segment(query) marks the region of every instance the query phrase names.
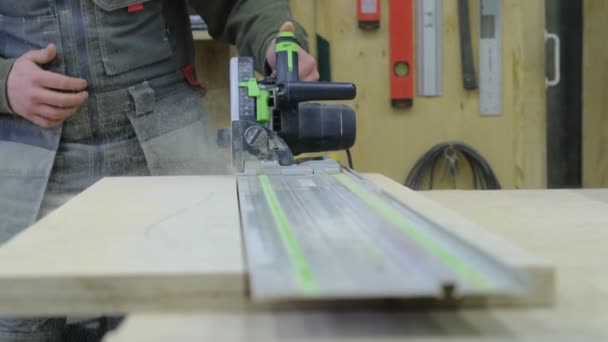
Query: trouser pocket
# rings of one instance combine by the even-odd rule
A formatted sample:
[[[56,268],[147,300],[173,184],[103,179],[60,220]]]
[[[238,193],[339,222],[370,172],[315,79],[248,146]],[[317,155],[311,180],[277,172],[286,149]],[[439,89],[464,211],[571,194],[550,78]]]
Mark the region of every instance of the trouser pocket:
[[[0,14],[13,17],[35,17],[48,16],[53,14],[53,8],[54,0],[2,0],[0,3]]]
[[[0,153],[3,161],[0,165],[0,245],[7,241],[31,225],[36,221],[56,151],[15,142],[7,141],[0,141]]]
[[[62,73],[64,72],[63,64],[61,60],[61,43],[58,19],[54,14],[50,14],[41,16],[29,16],[17,17],[1,14],[5,12],[0,12],[0,56],[7,58],[17,58],[31,50],[35,50],[44,48],[51,43],[57,45],[58,55],[46,68],[55,72]]]
[[[223,174],[228,171],[229,159],[225,150],[219,148],[217,141],[217,132],[210,124],[207,111],[203,104],[198,90],[183,84],[175,85],[176,90],[160,99],[149,84],[145,83],[129,89],[136,109],[128,115],[132,123],[145,155],[150,171],[153,175],[184,175]]]

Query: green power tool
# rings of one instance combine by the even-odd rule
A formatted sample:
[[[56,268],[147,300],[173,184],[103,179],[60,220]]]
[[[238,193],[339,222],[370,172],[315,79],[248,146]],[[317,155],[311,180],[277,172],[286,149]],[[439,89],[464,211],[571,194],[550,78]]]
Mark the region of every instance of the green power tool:
[[[354,110],[345,105],[312,103],[307,101],[340,100],[348,100],[356,97],[356,86],[351,83],[323,82],[304,82],[299,80],[298,57],[299,45],[291,32],[281,32],[276,41],[276,73],[258,80],[255,76],[253,59],[249,57],[236,57],[231,60],[231,90],[232,152],[235,169],[239,172],[245,171],[246,160],[274,162],[282,166],[288,166],[295,163],[294,156],[310,152],[335,151],[347,149],[354,145],[356,136],[356,119]]]

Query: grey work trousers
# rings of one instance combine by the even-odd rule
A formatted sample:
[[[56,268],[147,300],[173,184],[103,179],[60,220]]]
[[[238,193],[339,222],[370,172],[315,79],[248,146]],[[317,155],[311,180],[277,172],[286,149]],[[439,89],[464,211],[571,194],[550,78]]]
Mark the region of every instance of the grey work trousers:
[[[142,146],[142,139],[134,131],[130,134],[121,133],[121,139],[106,139],[107,142],[95,144],[74,142],[61,142],[43,200],[39,217],[41,218],[62,205],[70,199],[104,177],[119,176],[134,176],[192,174],[217,174],[227,172],[227,160],[224,152],[218,149],[212,134],[213,130],[208,121],[208,113],[200,99],[199,91],[182,84],[175,86],[170,96],[158,100],[153,115],[157,113],[173,112],[179,115],[186,113],[195,113],[199,120],[180,128],[169,130],[157,138],[149,139]],[[0,319],[0,342],[69,341],[95,341],[101,339],[106,331],[115,325],[117,318],[89,320],[85,324],[71,325],[65,317],[50,318],[43,317],[28,319]],[[161,115],[158,119],[147,122],[147,126],[169,126],[167,119]],[[129,125],[128,121],[122,120],[123,124]],[[149,155],[143,151],[148,148]],[[83,337],[86,331],[88,337]]]
[[[100,145],[91,145],[68,143],[61,144],[56,160],[56,164],[49,180],[40,213],[40,218],[45,216],[100,179],[105,176],[144,176],[149,175],[147,164],[138,140],[134,135],[131,139]],[[22,319],[0,319],[0,342],[75,341],[99,341],[107,331],[116,326],[120,319],[116,317],[83,318],[49,317]],[[82,170],[82,165],[87,165],[92,158],[101,153],[104,157],[113,159],[112,167],[101,167],[99,173]]]

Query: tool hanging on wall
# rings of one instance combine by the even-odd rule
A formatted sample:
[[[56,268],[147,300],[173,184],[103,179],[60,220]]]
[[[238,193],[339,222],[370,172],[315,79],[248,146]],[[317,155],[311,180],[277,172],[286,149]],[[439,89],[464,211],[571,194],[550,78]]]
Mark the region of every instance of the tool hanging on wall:
[[[471,35],[469,11],[469,0],[458,0],[459,35],[460,39],[461,60],[463,80],[463,87],[468,90],[472,90],[477,88],[477,84],[473,54]]]
[[[487,160],[477,151],[472,147],[462,142],[454,141],[440,143],[434,146],[421,157],[416,163],[410,172],[404,184],[413,190],[432,189],[438,188],[435,183],[435,172],[437,164],[441,160],[445,161],[444,168],[444,176],[451,178],[453,188],[457,188],[456,179],[458,175],[457,172],[461,169],[460,164],[464,164],[470,166],[472,177],[472,185],[473,189],[500,189],[501,185]],[[423,187],[423,181],[428,178],[428,187]],[[459,163],[459,156],[465,157],[463,163]]]
[[[440,96],[442,93],[443,54],[442,47],[443,43],[442,38],[442,0],[417,0],[416,5],[416,65],[417,71],[416,76],[417,90],[417,94],[423,96]]]
[[[480,113],[483,115],[500,115],[502,112],[503,99],[502,70],[502,35],[501,0],[480,0],[480,26],[479,59]]]
[[[358,20],[358,24],[361,29],[368,30],[374,30],[380,28],[381,10],[381,5],[380,0],[357,0]]]
[[[412,107],[413,103],[414,55],[413,28],[413,0],[390,0],[389,5],[390,49],[390,69],[391,103],[393,107],[400,108]]]

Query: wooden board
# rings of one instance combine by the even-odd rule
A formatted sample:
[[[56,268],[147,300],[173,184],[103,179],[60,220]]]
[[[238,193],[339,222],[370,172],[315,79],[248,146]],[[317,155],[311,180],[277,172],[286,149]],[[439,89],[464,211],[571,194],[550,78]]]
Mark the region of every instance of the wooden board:
[[[608,3],[604,0],[584,0],[583,5],[583,88],[582,94],[583,102],[583,187],[608,187],[608,95],[608,63],[608,47],[603,37],[606,26],[606,18],[608,14]]]
[[[468,309],[435,311],[395,306],[349,310],[229,310],[218,312],[134,315],[128,318],[118,331],[107,337],[106,342],[139,341],[164,341],[168,340],[191,341],[209,340],[261,342],[288,341],[344,341],[377,342],[419,340],[440,342],[475,341],[608,341],[608,326],[606,322],[606,308],[608,304],[608,260],[605,256],[608,237],[608,190],[521,190],[517,191],[432,191],[421,194],[494,232],[555,263],[557,275],[556,299],[555,306],[523,309]]]
[[[245,290],[244,269],[235,179],[229,176],[207,176],[199,177],[105,178],[5,245],[0,248],[0,314],[17,315],[21,314],[121,312],[175,306],[202,305],[200,301],[217,301],[241,299]]]
[[[209,112],[211,123],[217,128],[226,128],[230,127],[230,89],[229,70],[230,58],[236,54],[235,49],[226,43],[210,40],[195,41],[196,61],[197,79],[207,87],[207,94],[202,98]]]
[[[443,1],[444,96],[427,98],[416,97],[412,108],[408,110],[391,109],[389,93],[388,36],[388,1],[382,0],[382,20],[380,30],[369,32],[358,29],[356,18],[356,0],[316,0],[316,18],[317,32],[329,40],[331,47],[333,81],[354,82],[358,88],[357,100],[349,102],[357,111],[358,127],[356,144],[352,152],[355,166],[359,172],[378,172],[402,183],[418,158],[435,144],[451,140],[460,140],[472,145],[489,161],[504,188],[544,188],[546,183],[545,142],[545,50],[544,45],[545,12],[544,1],[514,0],[502,1],[504,24],[503,47],[504,113],[498,117],[483,117],[479,116],[478,91],[465,91],[462,86],[457,10],[457,1]],[[475,58],[477,59],[479,12],[479,0],[471,0],[471,25]],[[470,173],[461,170],[458,185],[463,188],[469,186]],[[462,170],[466,168],[465,161],[461,160]],[[444,186],[452,187],[448,181]],[[342,154],[342,162],[347,162]]]
[[[228,176],[197,177],[156,177],[104,179],[1,248],[0,255],[0,314],[91,314],[98,313],[195,310],[222,307],[241,307],[246,300],[246,272],[243,263],[238,207],[234,177]],[[375,182],[409,205],[443,223],[450,223],[453,232],[472,244],[490,249],[493,255],[513,267],[527,271],[540,287],[529,297],[516,301],[507,298],[468,299],[464,304],[551,304],[553,297],[553,270],[550,264],[487,232],[449,210],[430,201],[383,176],[372,176]]]
[[[553,303],[555,288],[555,277],[554,266],[549,261],[539,257],[535,254],[521,248],[504,238],[491,232],[487,227],[491,227],[495,223],[491,221],[486,222],[482,225],[471,221],[449,208],[425,197],[421,196],[421,192],[416,192],[398,184],[383,175],[367,175],[370,179],[400,201],[407,204],[410,208],[432,220],[448,232],[475,247],[481,249],[493,258],[514,269],[524,271],[530,279],[532,287],[527,296],[517,299],[506,297],[492,297],[472,299],[467,299],[464,304],[473,304],[480,303],[498,305],[514,305],[518,304],[531,305],[549,305]]]
[[[313,56],[317,56],[316,31],[316,0],[289,0],[290,7],[292,14],[295,18],[305,29],[308,36],[309,53]]]
[[[193,30],[193,40],[196,41],[205,41],[214,39],[209,35],[209,34],[207,30]]]

